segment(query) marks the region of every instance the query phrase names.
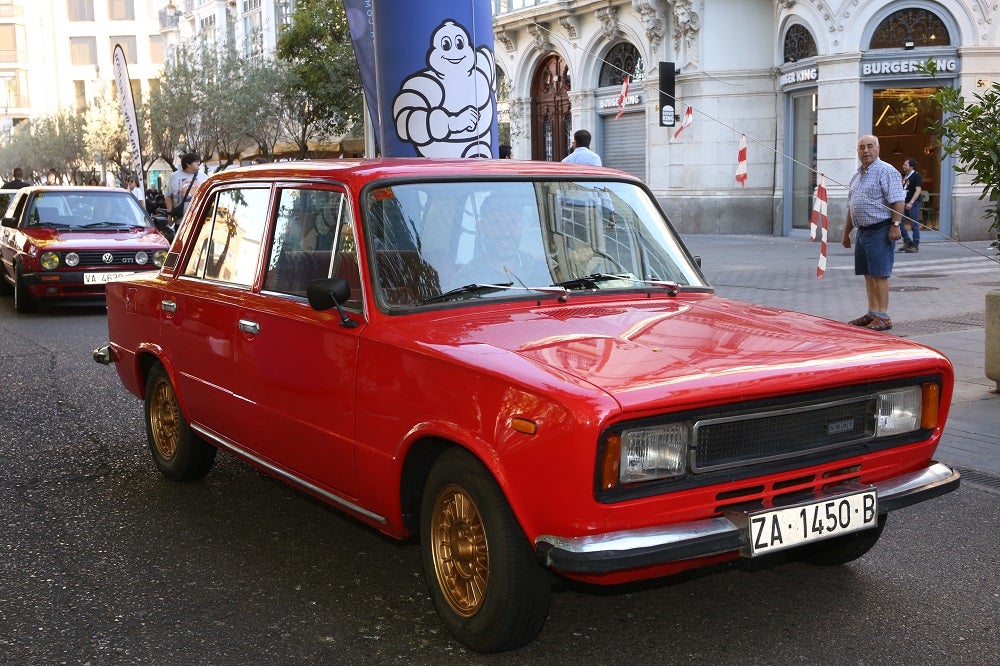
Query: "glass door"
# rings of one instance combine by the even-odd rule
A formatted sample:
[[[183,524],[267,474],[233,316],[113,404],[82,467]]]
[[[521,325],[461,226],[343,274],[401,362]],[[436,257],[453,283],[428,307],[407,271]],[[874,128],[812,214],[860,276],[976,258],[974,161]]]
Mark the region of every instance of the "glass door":
[[[940,148],[927,128],[932,124],[941,122],[942,114],[929,97],[936,91],[934,87],[915,88],[877,88],[873,90],[872,113],[872,132],[880,141],[880,159],[891,164],[901,172],[904,160],[911,158],[917,162],[917,171],[923,176],[922,197],[924,201],[921,213],[923,226],[936,230],[940,229],[941,196],[941,159]]]

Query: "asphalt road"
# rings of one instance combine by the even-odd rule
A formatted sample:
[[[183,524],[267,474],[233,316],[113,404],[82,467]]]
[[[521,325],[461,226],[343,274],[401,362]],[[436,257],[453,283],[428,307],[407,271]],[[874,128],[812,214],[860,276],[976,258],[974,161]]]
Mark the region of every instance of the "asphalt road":
[[[141,403],[121,389],[113,370],[92,362],[89,351],[107,340],[102,308],[70,308],[17,316],[8,297],[0,300],[0,648],[0,664],[462,664],[768,664],[1000,664],[1000,546],[997,493],[970,484],[945,497],[893,515],[877,548],[856,564],[820,569],[792,561],[756,566],[724,566],[707,573],[608,590],[558,582],[547,625],[536,642],[517,652],[488,656],[471,654],[450,639],[437,618],[420,572],[418,547],[389,540],[222,452],[206,480],[185,484],[169,483],[155,471],[145,447]]]

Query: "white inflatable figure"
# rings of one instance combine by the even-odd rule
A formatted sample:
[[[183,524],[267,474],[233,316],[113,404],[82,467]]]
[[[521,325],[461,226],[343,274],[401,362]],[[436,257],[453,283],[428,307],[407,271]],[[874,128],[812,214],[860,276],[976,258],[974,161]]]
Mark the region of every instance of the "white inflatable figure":
[[[418,155],[428,157],[492,157],[491,130],[495,115],[492,91],[495,73],[494,57],[490,49],[484,47],[474,50],[465,27],[447,19],[435,29],[427,55],[428,68],[411,75],[403,82],[393,102],[393,114],[397,134],[402,141],[412,143]]]

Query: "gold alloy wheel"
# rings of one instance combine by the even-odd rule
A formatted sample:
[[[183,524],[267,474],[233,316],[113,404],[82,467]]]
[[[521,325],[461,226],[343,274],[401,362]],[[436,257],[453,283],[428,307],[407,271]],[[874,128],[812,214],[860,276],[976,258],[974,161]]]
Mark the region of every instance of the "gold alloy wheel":
[[[168,380],[163,379],[157,382],[150,398],[149,416],[154,445],[162,458],[169,461],[176,455],[180,434],[180,412],[173,389]]]
[[[473,617],[484,604],[489,581],[489,550],[483,521],[476,503],[464,488],[450,483],[438,493],[433,509],[430,528],[434,567],[439,587],[452,610],[461,617]]]

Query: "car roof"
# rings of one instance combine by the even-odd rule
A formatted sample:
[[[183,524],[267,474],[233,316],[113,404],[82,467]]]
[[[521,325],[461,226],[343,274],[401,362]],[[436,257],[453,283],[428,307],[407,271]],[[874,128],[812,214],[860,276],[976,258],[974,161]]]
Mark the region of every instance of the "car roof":
[[[101,186],[65,186],[35,185],[19,189],[17,192],[23,192],[27,194],[36,193],[82,194],[92,194],[97,193],[123,195],[133,196],[128,191],[120,188],[107,187]]]
[[[558,162],[481,159],[379,158],[375,159],[331,159],[267,163],[230,169],[211,175],[215,182],[241,179],[293,179],[310,178],[340,181],[353,186],[361,186],[375,180],[400,178],[439,179],[455,178],[472,179],[492,177],[506,178],[532,178],[601,177],[618,180],[628,179],[640,182],[632,175],[612,169]]]

